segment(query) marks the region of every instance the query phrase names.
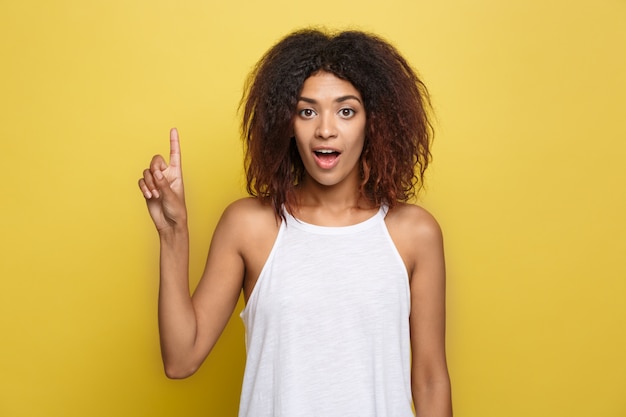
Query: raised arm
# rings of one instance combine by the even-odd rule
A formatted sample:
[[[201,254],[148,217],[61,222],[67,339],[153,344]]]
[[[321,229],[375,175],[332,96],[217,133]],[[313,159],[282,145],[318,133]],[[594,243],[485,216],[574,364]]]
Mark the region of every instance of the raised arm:
[[[177,129],[172,129],[170,133],[170,152],[169,165],[161,155],[155,156],[139,181],[139,187],[145,197],[150,215],[159,234],[160,242],[160,280],[158,308],[159,312],[159,326],[162,356],[166,375],[171,378],[184,378],[195,372],[213,347],[234,309],[241,289],[244,269],[243,262],[231,229],[237,223],[225,213],[215,231],[205,271],[193,299],[190,295],[189,280],[189,239],[182,173],[180,146]]]

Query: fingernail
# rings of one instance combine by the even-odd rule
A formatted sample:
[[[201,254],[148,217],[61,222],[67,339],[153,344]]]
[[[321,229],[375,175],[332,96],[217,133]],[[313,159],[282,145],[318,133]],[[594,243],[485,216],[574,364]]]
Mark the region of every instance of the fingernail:
[[[159,180],[162,180],[163,179],[163,175],[161,171],[160,170],[156,170],[155,175],[154,173],[155,177]]]
[[[148,191],[147,190],[144,194],[144,195],[146,199],[150,199],[152,196],[150,192]]]
[[[156,190],[152,190],[152,194],[155,198],[159,198],[159,194],[157,190],[155,189]]]

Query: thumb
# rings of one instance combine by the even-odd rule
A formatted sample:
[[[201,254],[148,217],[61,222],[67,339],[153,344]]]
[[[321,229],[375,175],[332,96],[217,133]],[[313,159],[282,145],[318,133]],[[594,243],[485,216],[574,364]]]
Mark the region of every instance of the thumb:
[[[165,176],[160,169],[156,169],[153,174],[157,188],[160,194],[166,199],[171,196],[171,193],[173,193],[168,180]]]
[[[166,176],[159,170],[156,171],[154,175],[156,187],[158,188],[160,205],[160,210],[162,210],[162,214],[169,225],[177,224],[185,221],[186,217],[186,211],[184,197],[176,192],[172,187]]]
[[[172,183],[167,178],[160,170],[155,170],[154,177],[157,188],[160,196],[164,203],[170,205],[172,204],[176,206],[180,203],[180,200],[185,198],[181,194],[177,193],[175,189],[172,188]]]

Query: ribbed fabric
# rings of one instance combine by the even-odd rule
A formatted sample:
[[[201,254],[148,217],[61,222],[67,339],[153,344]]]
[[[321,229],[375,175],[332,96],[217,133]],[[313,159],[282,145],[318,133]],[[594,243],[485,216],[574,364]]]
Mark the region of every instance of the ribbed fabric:
[[[275,243],[245,308],[241,313],[246,329],[247,358],[239,413],[239,417],[413,417],[410,383],[410,339],[409,328],[410,294],[406,268],[390,237],[384,221],[387,209],[383,206],[376,215],[359,224],[343,227],[324,227],[304,223],[287,214],[287,221],[282,223]]]

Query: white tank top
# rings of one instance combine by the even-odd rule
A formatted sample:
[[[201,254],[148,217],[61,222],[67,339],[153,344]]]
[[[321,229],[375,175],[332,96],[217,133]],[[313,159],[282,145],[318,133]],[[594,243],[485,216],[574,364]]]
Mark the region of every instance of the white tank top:
[[[410,291],[406,268],[389,234],[384,221],[387,209],[382,206],[378,213],[362,223],[343,227],[325,227],[304,223],[286,213],[286,222],[282,222],[274,245],[245,308],[241,313],[246,329],[247,359],[239,412],[240,417],[413,417],[410,381],[410,335],[409,331]]]

